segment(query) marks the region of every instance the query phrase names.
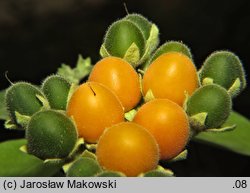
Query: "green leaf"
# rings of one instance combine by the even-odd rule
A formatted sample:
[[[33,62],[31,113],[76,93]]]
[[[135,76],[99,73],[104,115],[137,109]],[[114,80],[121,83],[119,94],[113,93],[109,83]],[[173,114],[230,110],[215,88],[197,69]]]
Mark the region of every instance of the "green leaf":
[[[0,120],[7,120],[9,118],[5,103],[5,94],[6,90],[2,90],[1,92],[0,90]]]
[[[90,72],[93,66],[91,64],[91,59],[89,58],[83,59],[81,55],[79,55],[77,63],[75,68],[71,68],[69,65],[63,64],[62,65],[58,70],[57,73],[58,74],[62,76],[70,82],[73,83],[77,84],[84,78],[89,75]]]
[[[50,163],[45,164],[42,160],[32,155],[24,153],[24,152],[20,150],[20,146],[21,147],[26,144],[26,140],[24,139],[20,139],[22,140],[13,140],[0,143],[0,176],[5,177],[14,177],[35,176],[41,177],[44,176],[52,176],[57,173],[60,169],[62,165],[60,164],[48,164]]]
[[[233,125],[236,124],[236,129],[232,130],[232,131],[217,133],[206,132],[202,132],[195,137],[194,140],[200,142],[230,150],[231,151],[241,154],[245,155],[250,156],[250,121],[245,117],[236,112],[232,112],[226,123],[223,126]]]

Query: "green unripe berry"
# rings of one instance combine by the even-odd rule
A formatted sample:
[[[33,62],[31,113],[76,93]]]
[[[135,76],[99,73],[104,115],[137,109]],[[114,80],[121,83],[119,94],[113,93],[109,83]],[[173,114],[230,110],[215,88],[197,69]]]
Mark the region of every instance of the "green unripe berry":
[[[132,13],[134,14],[129,14],[124,18],[134,23],[139,27],[143,34],[146,41],[148,39],[150,35],[150,31],[151,29],[152,23],[148,21],[145,17],[140,14]]]
[[[67,172],[67,177],[89,177],[94,176],[102,171],[102,170],[97,161],[93,159],[86,157],[81,157],[72,164]]]
[[[109,28],[105,36],[104,42],[104,46],[110,55],[115,56],[122,58],[124,57],[126,53],[129,48],[133,43],[138,47],[140,56],[142,56],[144,52],[145,43],[145,39],[142,32],[141,31],[133,22],[126,20],[120,20],[118,21],[113,23]]]
[[[67,116],[60,112],[53,110],[47,110],[38,112],[32,116],[26,130],[27,147],[28,153],[32,154],[42,159],[65,158],[71,153],[75,146],[77,139],[77,132],[74,123]]]
[[[96,175],[96,177],[125,177],[125,175],[124,174],[120,172],[108,171],[104,171]]]
[[[53,75],[48,77],[44,80],[44,81],[42,85],[42,90],[44,94],[48,100],[51,108],[61,110],[65,110],[67,105],[67,101],[69,93],[70,87],[71,86],[69,82],[65,79],[62,77],[58,75]]]
[[[227,51],[219,51],[212,53],[205,61],[201,69],[200,76],[201,82],[203,85],[207,83],[206,79],[210,79],[213,83],[218,84],[228,90],[229,92],[232,96],[236,96],[246,87],[246,83],[244,70],[240,60],[234,53]]]
[[[155,59],[156,59],[161,55],[165,53],[172,52],[179,52],[187,56],[191,59],[192,59],[192,55],[190,49],[186,45],[181,42],[175,41],[169,41],[165,43],[158,48],[154,54],[151,60],[152,63]]]
[[[212,85],[208,85],[201,87],[194,92],[192,96],[188,99],[186,106],[186,110],[187,114],[191,117],[196,115],[200,113],[207,113],[206,118],[204,124],[204,129],[214,128],[218,128],[219,127],[225,122],[229,115],[231,110],[232,104],[230,95],[227,92],[224,88],[220,86],[215,84],[210,84]],[[191,127],[195,127],[195,125],[192,125],[192,121],[191,123]]]
[[[31,116],[42,108],[42,102],[37,98],[38,94],[39,96],[43,96],[42,92],[36,87],[28,83],[24,82],[19,82],[14,84],[9,87],[6,93],[5,100],[7,108],[10,118],[13,123],[18,124],[17,122],[16,113],[17,112],[22,115]]]

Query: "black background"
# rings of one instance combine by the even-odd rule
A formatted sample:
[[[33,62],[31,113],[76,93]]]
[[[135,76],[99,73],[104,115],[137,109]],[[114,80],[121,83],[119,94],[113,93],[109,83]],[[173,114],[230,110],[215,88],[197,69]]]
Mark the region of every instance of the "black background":
[[[140,1],[126,0],[122,1],[116,0],[32,0],[0,0],[0,90],[8,87],[9,83],[4,76],[5,71],[9,71],[8,75],[11,81],[23,80],[38,84],[48,75],[54,73],[61,63],[66,63],[74,66],[79,53],[84,57],[91,56],[93,63],[99,60],[99,49],[107,27],[114,21],[127,15],[122,2],[126,2],[129,12],[141,13],[158,25],[160,32],[161,44],[168,40],[181,40],[190,47],[197,67],[199,68],[207,56],[213,51],[225,49],[235,52],[241,59],[247,74],[249,74],[250,52],[250,0],[148,0]],[[188,147],[190,151],[188,160],[168,165],[175,171],[178,176],[250,176],[250,158],[222,150],[192,142]],[[250,92],[248,88],[234,100],[234,109],[241,113],[249,118],[250,112]],[[23,137],[23,132],[16,132],[3,130],[1,125],[0,136],[0,141],[13,138]]]

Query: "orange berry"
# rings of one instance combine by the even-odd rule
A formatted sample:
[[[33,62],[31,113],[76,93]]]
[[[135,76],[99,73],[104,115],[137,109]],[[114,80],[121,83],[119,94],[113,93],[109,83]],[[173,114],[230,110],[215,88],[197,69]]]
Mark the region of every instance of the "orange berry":
[[[83,84],[75,91],[70,100],[67,109],[67,114],[73,118],[77,126],[79,136],[84,138],[88,142],[92,143],[97,142],[104,129],[111,126],[124,120],[124,113],[123,108],[119,100],[109,89],[102,85],[98,83],[94,82],[88,82]]]
[[[198,86],[198,79],[196,69],[193,63],[190,58],[183,54],[176,52],[168,52],[170,53],[163,54],[153,61],[148,68],[145,73],[143,79],[143,92],[146,96],[147,91],[151,89],[155,98],[166,98],[173,101],[182,106],[185,99],[185,90],[190,96]]]
[[[157,166],[159,159],[159,153],[158,146],[155,140],[151,134],[145,129],[139,125],[131,122],[124,122],[115,125],[107,129],[100,138],[97,147],[96,151],[97,159],[102,167],[108,170],[118,171],[123,173],[127,176],[136,176],[143,172],[146,172],[153,169]]]
[[[133,122],[141,125],[149,131],[155,138],[159,146],[160,152],[160,157],[164,160],[173,158],[179,154],[184,148],[188,140],[189,136],[189,124],[187,116],[183,109],[175,103],[167,99],[155,99],[141,106],[138,111],[133,120]]]
[[[124,60],[120,58],[114,57],[110,56],[112,57],[107,57],[103,59],[96,63],[89,77],[89,80],[101,83],[106,86],[110,89],[117,95],[121,102],[126,112],[135,107],[141,99],[140,84],[138,75],[134,68],[127,62]]]

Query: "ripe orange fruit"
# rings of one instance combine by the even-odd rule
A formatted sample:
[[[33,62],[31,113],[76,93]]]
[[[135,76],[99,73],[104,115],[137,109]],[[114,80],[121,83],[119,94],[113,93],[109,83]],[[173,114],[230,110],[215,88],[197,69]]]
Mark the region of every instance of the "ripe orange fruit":
[[[155,99],[141,106],[138,111],[133,120],[133,122],[141,125],[149,131],[155,138],[159,146],[160,152],[160,157],[164,160],[173,158],[179,154],[184,148],[188,140],[189,136],[189,124],[187,116],[183,109],[175,103],[167,99]]]
[[[112,57],[107,57],[103,59],[96,63],[89,77],[89,80],[101,83],[106,86],[110,89],[117,95],[121,102],[126,112],[133,108],[137,105],[140,100],[141,96],[140,87],[139,77],[137,73],[133,67],[127,62],[124,60],[120,58],[114,57],[110,56]]]
[[[67,114],[73,118],[77,126],[79,136],[84,138],[88,142],[93,143],[97,142],[98,139],[104,130],[106,128],[111,126],[124,120],[124,113],[123,108],[119,100],[109,89],[102,85],[98,83],[94,82],[88,82],[83,84],[75,91],[70,100],[67,109]]]
[[[144,75],[143,80],[143,92],[146,96],[147,91],[151,89],[155,98],[166,98],[171,100],[182,106],[185,99],[185,95],[184,94],[186,90],[190,96],[198,86],[198,79],[196,69],[193,63],[190,58],[183,54],[176,52],[169,52],[160,56],[150,64]]]
[[[127,176],[136,176],[143,172],[145,172],[153,169],[157,166],[159,159],[159,151],[158,146],[155,140],[151,134],[145,129],[141,126],[137,124],[130,122],[124,122],[115,125],[107,129],[100,138],[100,139],[97,145],[96,154],[98,160],[101,166],[108,170],[123,172]]]

